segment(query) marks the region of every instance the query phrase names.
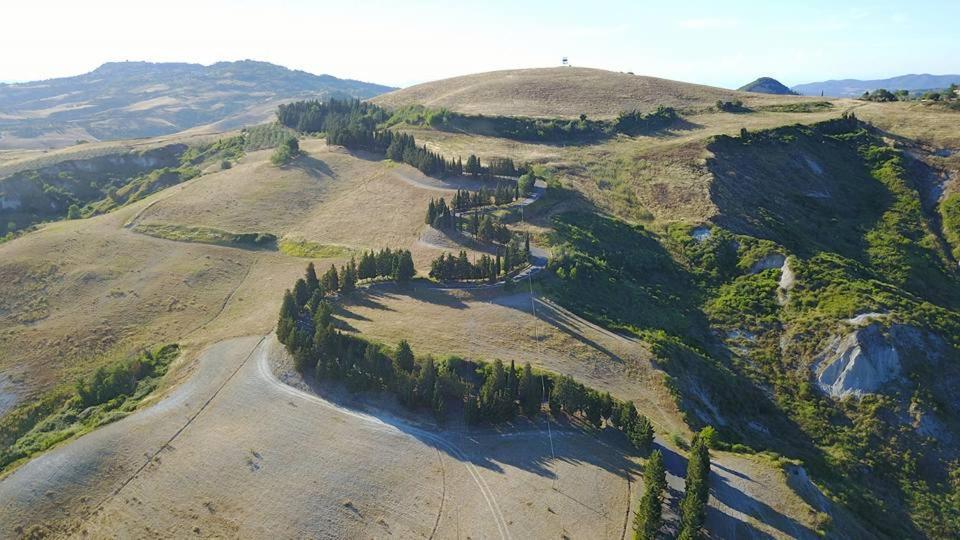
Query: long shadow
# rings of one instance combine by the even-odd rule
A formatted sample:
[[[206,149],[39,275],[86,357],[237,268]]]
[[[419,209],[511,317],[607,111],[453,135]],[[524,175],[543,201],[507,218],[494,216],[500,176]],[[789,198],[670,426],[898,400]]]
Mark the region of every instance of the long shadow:
[[[348,319],[359,321],[370,322],[371,320],[370,318],[351,311],[346,307],[342,304],[338,303],[333,311],[336,316],[342,317]]]
[[[321,176],[326,176],[332,178],[338,177],[335,172],[323,161],[307,154],[304,154],[299,157],[287,165],[287,167],[301,170],[314,177]]]
[[[786,536],[794,538],[798,537],[798,531],[806,538],[818,538],[816,532],[793,518],[783,514],[765,503],[751,497],[729,482],[729,481],[712,469],[710,475],[711,495],[723,502],[726,506],[744,514],[753,516],[762,522],[777,529]],[[762,532],[767,537],[771,536]]]
[[[343,300],[337,304],[348,306],[356,306],[385,311],[395,311],[394,309],[377,300],[377,298],[389,296],[390,295],[379,293],[373,287],[356,291],[343,299]]]
[[[385,392],[350,392],[344,383],[337,381],[317,381],[309,376],[305,381],[315,394],[343,409],[365,414],[447,454],[451,458],[496,473],[504,473],[507,466],[524,470],[545,478],[557,478],[552,463],[590,464],[619,476],[638,475],[637,465],[630,458],[636,455],[623,432],[610,428],[599,430],[587,429],[580,423],[564,418],[558,419],[543,413],[534,419],[519,416],[507,423],[469,427],[455,419],[463,416],[459,407],[452,407],[448,414],[449,422],[439,427],[424,411],[412,411],[401,406],[392,394]],[[391,413],[393,409],[403,412],[397,414]]]
[[[550,480],[558,478],[555,467],[561,463],[572,465],[588,464],[623,478],[640,476],[641,471],[634,459],[637,455],[622,432],[609,427],[598,431],[585,429],[582,425],[565,418],[557,419],[543,413],[535,419],[520,417],[507,424],[472,428],[459,427],[440,428],[427,421],[421,422],[419,413],[411,413],[405,418],[398,417],[370,404],[370,398],[381,398],[385,396],[368,394],[355,395],[344,390],[343,385],[333,382],[311,383],[313,390],[330,402],[347,409],[369,415],[457,461],[467,463],[493,473],[504,474],[507,467],[516,468]],[[711,496],[726,506],[764,522],[790,537],[817,537],[813,530],[738,489],[716,472],[711,471]],[[725,531],[736,531],[736,537],[771,538],[769,534],[713,508],[708,508],[708,519],[721,525]],[[654,446],[663,453],[665,467],[669,475],[682,479],[686,475],[687,458],[658,443]],[[683,491],[670,486],[668,492],[670,509],[676,514]],[[597,513],[602,514],[589,500],[578,499],[561,489],[560,494]],[[388,404],[396,405],[395,399],[387,395]],[[713,466],[725,471],[729,470],[713,462]]]
[[[567,335],[576,340],[586,344],[618,362],[623,360],[614,352],[608,349],[599,343],[587,337],[581,332],[574,328],[563,319],[561,314],[549,306],[541,302],[538,302],[536,312],[539,319],[545,322],[557,330]]]

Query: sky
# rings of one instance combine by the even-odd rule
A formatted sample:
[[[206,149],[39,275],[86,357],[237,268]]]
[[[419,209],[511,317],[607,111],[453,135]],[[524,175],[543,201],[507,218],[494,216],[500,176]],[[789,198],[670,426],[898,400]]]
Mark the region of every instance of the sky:
[[[911,73],[960,74],[960,0],[869,1],[654,1],[500,1],[470,2],[418,0],[403,1],[327,0],[170,0],[147,2],[135,0],[8,1],[3,7],[0,38],[0,81],[27,81],[82,74],[108,61],[136,60],[211,63],[223,60],[259,59],[303,70],[401,87],[457,75],[501,69],[557,66],[566,55],[572,65],[601,68],[730,88],[738,87],[760,76],[771,76],[788,85],[842,78],[875,79]]]

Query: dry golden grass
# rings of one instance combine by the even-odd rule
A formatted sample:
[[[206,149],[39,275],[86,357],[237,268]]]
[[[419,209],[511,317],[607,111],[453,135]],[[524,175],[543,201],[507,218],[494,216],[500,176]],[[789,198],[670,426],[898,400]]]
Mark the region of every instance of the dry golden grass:
[[[960,148],[960,111],[950,111],[934,104],[901,102],[882,103],[856,102],[855,114],[861,119],[869,121],[881,129],[899,136],[910,138],[937,147]]]
[[[473,114],[575,118],[582,114],[592,118],[610,118],[626,110],[652,111],[660,105],[686,110],[697,110],[713,106],[717,100],[740,100],[751,106],[810,101],[814,98],[748,93],[651,77],[587,68],[561,67],[496,71],[458,77],[425,83],[378,96],[371,101],[389,109],[415,104]]]

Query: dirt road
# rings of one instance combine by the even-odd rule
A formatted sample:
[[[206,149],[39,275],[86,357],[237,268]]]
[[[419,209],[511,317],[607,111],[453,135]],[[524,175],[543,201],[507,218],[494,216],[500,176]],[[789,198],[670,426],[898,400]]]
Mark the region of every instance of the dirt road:
[[[55,536],[181,537],[195,535],[237,537],[462,537],[487,538],[570,537],[621,538],[628,508],[629,488],[625,473],[634,467],[613,439],[605,444],[578,430],[560,430],[553,434],[553,449],[543,430],[436,432],[381,413],[375,415],[334,403],[279,382],[270,370],[271,357],[285,354],[273,338],[239,338],[215,345],[204,353],[196,375],[160,403],[39,457],[0,483],[0,537],[16,536],[17,528],[42,523],[52,526]]]

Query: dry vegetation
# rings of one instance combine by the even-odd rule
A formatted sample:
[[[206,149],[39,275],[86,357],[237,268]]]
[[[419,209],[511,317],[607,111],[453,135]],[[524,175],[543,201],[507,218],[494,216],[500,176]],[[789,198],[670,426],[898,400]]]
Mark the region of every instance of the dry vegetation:
[[[472,114],[575,118],[582,114],[594,119],[614,117],[622,111],[636,109],[647,113],[661,105],[683,110],[701,110],[713,106],[717,100],[743,100],[747,106],[754,106],[811,101],[813,98],[747,93],[651,77],[588,68],[558,67],[499,71],[463,76],[421,84],[376,97],[372,101],[389,109],[414,104]]]

